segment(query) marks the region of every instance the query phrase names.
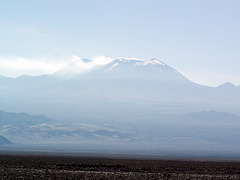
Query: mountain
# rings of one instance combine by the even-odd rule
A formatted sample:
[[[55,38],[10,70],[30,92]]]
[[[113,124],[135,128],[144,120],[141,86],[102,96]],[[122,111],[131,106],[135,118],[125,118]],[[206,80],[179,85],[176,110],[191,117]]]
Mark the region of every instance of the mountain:
[[[223,84],[218,86],[218,88],[235,88],[238,87],[233,84],[229,82],[227,82]]]
[[[184,77],[178,72],[169,66],[162,62],[156,59],[147,60],[147,61],[135,59],[131,60],[123,58],[119,58],[114,60],[110,63],[106,65],[95,70],[94,76],[96,74],[100,76],[105,78],[107,77],[113,79],[132,79],[137,80],[135,79],[148,80],[152,80],[152,79],[168,81],[171,80],[183,80],[187,81],[188,80]]]
[[[227,82],[223,84],[218,86],[217,88],[219,92],[220,91],[222,93],[226,92],[231,93],[238,93],[239,91],[239,89],[233,84],[229,82]]]
[[[84,93],[85,88],[89,92],[88,96],[94,96],[97,98],[102,98],[116,100],[120,97],[121,101],[124,99],[142,99],[146,100],[159,99],[166,101],[174,99],[176,100],[183,97],[185,102],[190,97],[191,99],[193,93],[201,92],[205,87],[192,82],[171,67],[156,59],[146,60],[147,61],[134,58],[118,58],[105,65],[95,67],[83,72],[79,67],[82,62],[73,62],[67,67],[53,74],[54,77],[73,77],[64,82],[70,87],[69,90],[78,89],[80,93]],[[90,61],[84,64],[92,63]],[[57,76],[60,72],[61,76]],[[182,95],[184,92],[184,98]]]
[[[0,111],[0,133],[10,139],[14,142],[19,144],[20,143],[26,144],[27,143],[33,144],[64,143],[74,143],[94,141],[100,141],[98,140],[107,141],[114,141],[127,140],[132,139],[133,134],[123,133],[118,131],[118,130],[104,126],[100,126],[92,124],[83,124],[79,122],[75,124],[69,123],[62,123],[52,119],[48,118],[43,115],[34,116],[23,113],[12,113]],[[5,137],[0,136],[0,143],[11,143]]]
[[[29,115],[26,113],[11,113],[5,112],[1,110],[0,111],[0,126],[3,127],[7,125],[12,125],[10,124],[18,125],[18,126],[26,124],[31,125],[33,125],[41,123],[54,123],[55,121],[46,117],[43,115],[33,116]]]
[[[119,128],[113,128],[106,125],[99,126],[94,124],[72,123],[64,123],[48,118],[43,115],[35,116],[29,115],[25,113],[11,113],[0,111],[0,133],[11,140],[15,144],[48,144],[91,145],[95,145],[99,144],[101,147],[105,144],[128,144],[133,146],[140,146],[142,149],[146,143],[149,148],[171,147],[173,143],[176,148],[184,147],[193,148],[205,146],[223,146],[227,145],[229,150],[239,145],[238,140],[240,136],[240,132],[238,130],[240,127],[240,117],[236,115],[225,112],[208,111],[194,112],[176,116],[170,115],[161,117],[156,121],[149,119],[148,121],[140,123],[132,123],[119,125]],[[10,141],[2,136],[0,136],[0,144],[11,144]]]
[[[100,65],[94,68],[90,68],[87,70],[84,69],[91,66],[91,60],[77,60],[73,61],[70,65],[52,74],[55,76],[60,77],[82,78],[81,77],[92,79],[103,79],[101,78],[108,79],[113,79],[117,80],[120,79],[129,80],[133,79],[134,80],[138,79],[143,80],[151,80],[174,81],[172,80],[179,81],[189,81],[177,71],[164,63],[156,59],[147,60],[143,60],[134,58],[118,58],[105,65]]]
[[[63,121],[69,121],[98,124],[109,123],[114,125],[119,122],[123,123],[134,122],[143,122],[149,119],[153,119],[157,121],[162,115],[171,114],[181,114],[189,112],[205,110],[225,111],[239,115],[240,99],[239,87],[232,91],[232,88],[218,88],[203,86],[195,83],[186,78],[180,73],[173,68],[162,62],[156,59],[146,60],[142,60],[134,58],[119,58],[104,64],[99,64],[94,61],[77,59],[68,66],[57,72],[50,75],[36,76],[22,76],[17,78],[0,80],[0,108],[8,111],[21,112],[28,112],[32,114],[39,114],[43,113],[50,117]]]

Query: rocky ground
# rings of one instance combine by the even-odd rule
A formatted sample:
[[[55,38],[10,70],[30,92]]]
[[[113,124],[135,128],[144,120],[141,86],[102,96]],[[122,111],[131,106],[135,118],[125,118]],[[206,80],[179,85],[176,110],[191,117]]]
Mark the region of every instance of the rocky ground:
[[[0,179],[139,179],[212,179],[240,179],[240,162],[225,162],[193,161],[161,160],[131,159],[89,157],[51,156],[23,155],[25,156],[15,155],[0,155]]]

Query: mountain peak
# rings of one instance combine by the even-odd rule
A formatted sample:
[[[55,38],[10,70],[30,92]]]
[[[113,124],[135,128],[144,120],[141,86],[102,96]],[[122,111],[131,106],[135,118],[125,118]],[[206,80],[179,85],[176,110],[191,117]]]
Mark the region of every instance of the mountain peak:
[[[168,79],[176,78],[185,79],[183,76],[171,67],[159,60],[155,58],[149,60],[145,60],[137,58],[125,57],[121,57],[114,59],[96,59],[90,60],[86,59],[82,59],[78,57],[75,57],[71,64],[65,68],[53,74],[59,77],[69,79],[79,77],[86,77],[97,78],[101,77],[123,79],[121,78],[132,79],[136,78],[141,79]]]
[[[238,87],[233,84],[234,83],[227,82],[223,84],[218,86],[218,88],[235,88]]]
[[[157,65],[166,66],[166,64],[162,62],[157,59],[154,58],[154,59],[149,60],[144,62],[143,65],[149,65],[147,64]]]

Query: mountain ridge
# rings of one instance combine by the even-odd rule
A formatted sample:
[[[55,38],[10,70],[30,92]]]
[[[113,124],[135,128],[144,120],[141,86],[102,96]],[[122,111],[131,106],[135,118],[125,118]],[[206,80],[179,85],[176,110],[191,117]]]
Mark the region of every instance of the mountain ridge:
[[[19,113],[7,112],[0,110],[0,134],[8,137],[12,141],[16,143],[20,143],[25,144],[29,143],[34,144],[41,143],[45,144],[52,143],[65,143],[69,141],[73,143],[79,143],[79,141],[92,141],[103,140],[107,141],[113,140],[118,141],[125,140],[133,138],[133,134],[118,131],[118,130],[105,126],[106,127],[92,124],[83,124],[79,122],[74,124],[65,122],[65,123],[57,121],[47,117],[42,114],[36,116],[30,115],[26,113]],[[7,139],[0,135],[0,143],[11,144],[11,142]]]
[[[165,66],[171,69],[182,76],[187,79],[187,78],[170,66],[161,61],[156,58],[153,58],[149,60],[145,60],[136,58],[121,57],[119,58],[114,59],[108,63],[106,63],[103,65],[96,66],[87,70],[82,70],[87,67],[82,67],[80,66],[85,66],[89,63],[93,62],[93,60],[89,59],[84,59],[78,58],[74,60],[65,67],[51,74],[45,74],[36,76],[24,74],[17,77],[16,78],[8,77],[1,75],[0,76],[0,80],[4,80],[25,79],[34,78],[49,77],[54,78],[71,79],[77,77],[79,77],[80,74],[84,76],[85,72],[87,74],[92,71],[103,68],[104,70],[104,66],[109,66],[109,65],[114,63],[115,65],[118,61],[125,62],[129,62],[134,61],[141,64],[141,63],[145,65],[150,64],[154,64],[153,62],[160,65]],[[239,88],[240,86],[240,85],[237,86],[230,82],[225,82],[225,83],[218,85],[217,88]],[[214,87],[212,86],[208,86],[196,83],[195,82],[188,79],[190,81],[196,84],[208,87]],[[70,72],[65,72],[65,71],[69,71]],[[66,73],[65,75],[63,74]]]

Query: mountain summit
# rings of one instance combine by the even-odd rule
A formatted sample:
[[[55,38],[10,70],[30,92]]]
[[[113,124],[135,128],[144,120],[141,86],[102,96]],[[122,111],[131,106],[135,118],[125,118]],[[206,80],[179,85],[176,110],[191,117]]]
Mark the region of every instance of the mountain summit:
[[[121,57],[116,59],[112,60],[107,63],[103,64],[97,64],[96,61],[85,59],[78,59],[74,61],[66,67],[54,73],[53,75],[58,77],[69,78],[74,78],[83,76],[92,78],[123,79],[154,79],[171,80],[175,79],[182,80],[188,80],[181,75],[181,74],[171,67],[155,58],[150,60],[143,60],[135,58],[129,58]]]

